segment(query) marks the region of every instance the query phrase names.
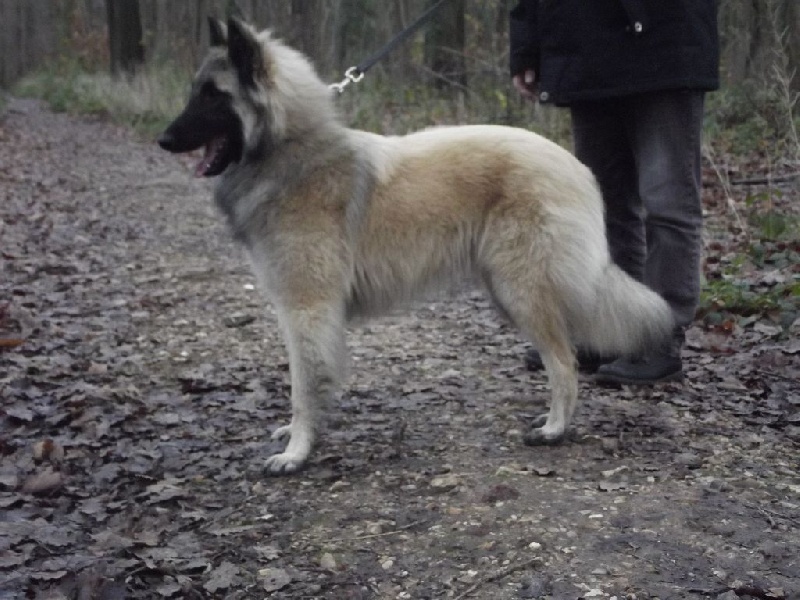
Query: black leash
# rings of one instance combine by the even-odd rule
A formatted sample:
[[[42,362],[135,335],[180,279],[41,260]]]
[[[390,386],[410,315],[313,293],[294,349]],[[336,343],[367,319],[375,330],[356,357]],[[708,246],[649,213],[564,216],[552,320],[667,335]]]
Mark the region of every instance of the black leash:
[[[335,90],[340,93],[344,91],[345,87],[351,83],[356,83],[362,80],[367,71],[413,34],[428,21],[429,21],[441,5],[449,0],[438,0],[422,14],[410,25],[402,31],[396,36],[378,52],[359,64],[348,68],[345,72],[345,78],[339,83],[331,84],[330,88]]]

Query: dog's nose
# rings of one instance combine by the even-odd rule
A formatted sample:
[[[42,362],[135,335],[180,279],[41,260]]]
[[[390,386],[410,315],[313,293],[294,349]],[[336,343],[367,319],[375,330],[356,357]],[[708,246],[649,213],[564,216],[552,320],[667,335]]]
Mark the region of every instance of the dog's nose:
[[[159,137],[157,141],[160,147],[165,150],[170,152],[174,150],[176,141],[174,135],[168,131],[164,131]]]

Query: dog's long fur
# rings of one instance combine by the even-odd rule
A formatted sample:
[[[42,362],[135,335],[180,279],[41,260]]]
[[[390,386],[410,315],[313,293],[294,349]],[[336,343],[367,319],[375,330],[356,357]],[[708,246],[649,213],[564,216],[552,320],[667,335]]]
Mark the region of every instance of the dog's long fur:
[[[431,288],[471,273],[481,278],[498,307],[540,350],[553,393],[550,409],[537,435],[544,444],[562,437],[576,407],[578,387],[573,343],[607,354],[635,352],[666,337],[673,326],[669,308],[659,296],[611,264],[605,233],[602,200],[592,173],[565,150],[532,132],[499,126],[470,126],[432,129],[401,137],[385,137],[344,127],[337,117],[331,92],[300,53],[234,19],[226,26],[212,21],[213,48],[197,75],[190,104],[161,138],[163,147],[177,152],[201,145],[195,141],[180,142],[191,131],[214,130],[223,158],[209,158],[200,175],[225,167],[216,183],[215,200],[249,254],[256,277],[276,308],[291,358],[292,424],[278,429],[273,436],[290,436],[285,451],[267,459],[268,472],[292,472],[303,465],[312,449],[324,399],[334,394],[345,365],[345,325],[352,316],[379,314]]]

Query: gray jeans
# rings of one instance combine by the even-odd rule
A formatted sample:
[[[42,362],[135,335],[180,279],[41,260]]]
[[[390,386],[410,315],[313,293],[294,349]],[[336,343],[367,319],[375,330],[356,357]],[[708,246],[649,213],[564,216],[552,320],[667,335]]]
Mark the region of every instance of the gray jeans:
[[[702,239],[701,174],[701,140],[704,92],[676,90],[577,104],[571,107],[576,156],[593,171],[599,182],[606,206],[606,224],[612,258],[622,269],[660,294],[671,306],[678,326],[684,327],[692,322],[699,300]]]

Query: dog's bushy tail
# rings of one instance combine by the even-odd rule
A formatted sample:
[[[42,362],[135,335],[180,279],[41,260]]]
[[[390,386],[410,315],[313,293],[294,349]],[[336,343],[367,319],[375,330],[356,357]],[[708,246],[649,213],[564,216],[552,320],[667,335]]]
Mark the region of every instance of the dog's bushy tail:
[[[614,264],[608,262],[603,269],[602,275],[595,280],[595,287],[590,307],[584,307],[582,318],[578,319],[579,327],[574,332],[577,343],[604,355],[632,355],[663,344],[672,333],[674,322],[671,310],[663,298],[643,284],[635,280]]]

